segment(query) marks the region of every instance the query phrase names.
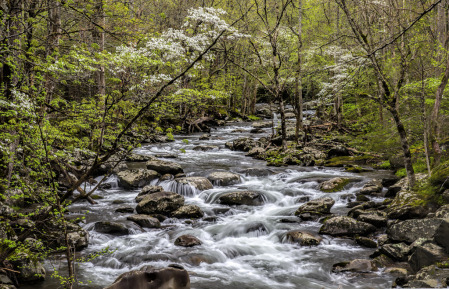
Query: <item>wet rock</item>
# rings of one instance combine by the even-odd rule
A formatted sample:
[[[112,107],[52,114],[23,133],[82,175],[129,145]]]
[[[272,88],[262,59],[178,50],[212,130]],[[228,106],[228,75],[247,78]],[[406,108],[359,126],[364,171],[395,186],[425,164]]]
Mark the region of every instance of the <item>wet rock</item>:
[[[393,260],[398,261],[407,261],[411,248],[407,245],[404,243],[400,243],[396,244],[388,244],[384,245],[374,252],[370,257],[376,257],[381,255],[385,255]]]
[[[204,134],[200,136],[199,139],[200,140],[209,140],[211,136],[210,134]]]
[[[204,217],[204,212],[196,205],[184,205],[175,211],[171,213],[171,216],[179,219],[186,218],[191,218],[195,219]]]
[[[261,222],[251,222],[253,223],[246,224],[244,228],[244,232],[247,233],[249,233],[256,232],[258,236],[262,234],[265,235],[268,231],[267,227]]]
[[[329,159],[336,157],[346,156],[350,156],[351,155],[347,149],[348,148],[346,148],[342,146],[336,146],[332,148],[327,152],[327,154]]]
[[[184,173],[180,173],[178,174],[177,174],[173,177],[177,178],[181,178],[186,177],[188,176]]]
[[[324,192],[337,192],[343,190],[343,187],[349,183],[351,181],[347,178],[345,178],[337,177],[324,182],[320,184],[319,189]]]
[[[242,182],[241,181],[240,175],[229,172],[213,172],[207,176],[207,179],[213,184],[219,186],[228,186]]]
[[[159,177],[159,175],[156,171],[143,169],[131,169],[133,170],[128,170],[120,172],[117,174],[119,181],[119,185],[129,189],[137,188],[138,187],[142,187],[148,184],[153,180]]]
[[[146,162],[151,160],[155,160],[157,159],[153,156],[149,155],[141,155],[133,153],[131,153],[127,155],[125,160],[131,162]]]
[[[243,129],[235,129],[230,132],[232,133],[243,133],[246,131]]]
[[[362,194],[356,196],[356,201],[359,202],[365,202],[370,201],[370,199],[364,195]]]
[[[173,154],[163,153],[159,154],[155,154],[155,157],[158,158],[168,158],[170,159],[177,158],[177,155]]]
[[[295,215],[298,215],[306,213],[315,214],[330,214],[330,210],[335,203],[336,202],[332,198],[328,198],[324,197],[326,198],[320,198],[312,200],[301,206],[298,209],[295,213]]]
[[[264,203],[264,197],[261,193],[252,191],[239,191],[235,192],[227,193],[219,197],[219,200],[221,204],[232,205],[241,205],[256,206],[263,205]]]
[[[20,272],[16,274],[18,282],[22,284],[39,282],[45,280],[46,276],[46,271],[43,265],[39,261],[33,260],[25,253],[20,253],[14,257],[18,258],[14,260],[10,260],[10,262],[13,266],[14,270]]]
[[[176,239],[174,244],[177,246],[187,247],[191,247],[201,245],[202,243],[199,239],[191,235],[182,235]]]
[[[420,238],[414,242],[411,246],[411,254],[408,260],[410,265],[413,270],[417,271],[426,266],[428,266],[444,260],[448,260],[448,256],[445,253],[444,249],[432,240],[428,239]]]
[[[225,144],[225,148],[232,150],[233,150],[233,143],[229,142],[226,142]]]
[[[108,234],[121,235],[128,235],[134,230],[138,231],[142,231],[143,230],[134,224],[130,223],[119,222],[99,221],[101,222],[96,222],[94,226],[95,231],[102,233]]]
[[[168,215],[172,212],[183,206],[185,201],[184,197],[178,194],[171,192],[162,191],[148,195],[146,195],[142,201],[140,201],[136,208],[137,214],[148,214],[146,215],[157,214]]]
[[[219,147],[218,146],[210,145],[198,145],[200,146],[195,146],[193,149],[193,150],[198,151],[206,151],[219,150]]]
[[[433,239],[440,245],[446,248],[449,248],[449,219],[440,219],[434,218],[432,219],[418,219],[408,220],[394,224],[387,229],[388,236],[392,241],[410,243],[408,244],[415,242],[418,238]]]
[[[253,148],[257,146],[255,140],[246,137],[244,138],[240,138],[233,141],[233,149],[239,151],[244,151],[248,152],[249,151]]]
[[[166,174],[170,174],[175,175],[179,173],[183,173],[183,169],[182,168],[178,163],[167,161],[155,160],[157,161],[148,161],[146,164],[147,169],[156,171],[157,172],[162,175]]]
[[[229,208],[213,208],[212,210],[215,214],[219,215],[220,214],[225,214],[231,209]]]
[[[407,276],[408,272],[407,269],[403,268],[389,268],[385,270],[384,273],[392,275],[398,277],[403,277]]]
[[[190,289],[190,280],[188,272],[186,270],[170,267],[167,268],[157,269],[152,268],[148,271],[132,271],[122,274],[115,280],[113,284],[103,289],[175,289]]]
[[[140,226],[144,228],[160,228],[161,226],[160,221],[152,216],[139,214],[138,215],[134,215],[130,216],[127,217],[127,220],[134,222]]]
[[[205,222],[215,223],[220,220],[222,220],[219,217],[215,216],[209,216],[211,217],[206,217],[201,220]]]
[[[350,202],[345,206],[348,208],[353,208],[362,204],[364,203],[361,201],[353,201],[355,202]]]
[[[166,174],[164,175],[159,178],[159,182],[168,181],[173,180],[174,178],[174,176],[170,174]]]
[[[249,168],[239,171],[239,172],[247,176],[254,176],[259,177],[273,175],[275,174],[272,170],[264,168]]]
[[[296,203],[305,203],[310,201],[310,197],[308,196],[301,196],[303,197],[299,197],[296,201]]]
[[[381,180],[375,179],[374,179],[365,184],[361,191],[359,193],[363,195],[368,195],[377,194],[381,192],[383,188],[383,186]]]
[[[395,262],[391,259],[385,255],[384,256],[383,254],[379,256],[374,258],[372,261],[372,262],[376,267],[380,268],[391,267]]]
[[[385,244],[389,243],[390,241],[387,234],[383,234],[378,237],[378,241],[377,241],[379,246],[383,246]]]
[[[389,187],[395,184],[400,180],[399,177],[393,176],[390,177],[381,179],[381,180],[383,187]]]
[[[370,171],[369,169],[366,169],[360,166],[356,165],[349,165],[345,166],[345,172],[360,173]]]
[[[134,212],[134,208],[133,208],[129,206],[126,206],[118,208],[114,211],[116,212],[121,213],[132,213]]]
[[[244,156],[254,157],[258,157],[264,155],[266,151],[264,151],[266,150],[260,147],[255,147],[257,148],[253,148]]]
[[[251,133],[257,134],[261,133],[265,133],[265,131],[263,129],[259,128],[253,128],[255,129],[251,129],[250,132]]]
[[[333,267],[332,272],[367,272],[377,271],[377,267],[369,260],[361,259],[357,259],[349,262],[342,262],[334,264]]]
[[[356,243],[362,246],[370,248],[377,248],[377,243],[374,241],[368,238],[364,237],[356,237]]]
[[[268,121],[264,122],[253,122],[252,125],[255,129],[270,128],[272,127],[272,123],[271,121]]]
[[[175,180],[178,184],[182,184],[186,185],[186,184],[194,186],[197,189],[201,191],[212,189],[213,187],[212,183],[206,178],[204,177],[186,177],[182,178],[175,179]]]
[[[142,189],[136,197],[135,200],[135,202],[139,202],[147,195],[163,191],[163,187],[160,186],[148,185]]]
[[[309,232],[301,231],[291,231],[287,233],[286,233],[285,237],[288,242],[292,243],[296,243],[302,246],[315,246],[321,243],[322,239],[320,236],[316,236],[313,234]]]
[[[378,228],[385,227],[386,227],[388,219],[382,212],[377,211],[366,214],[362,214],[357,217],[357,220],[363,222],[371,224]]]
[[[358,235],[365,236],[377,230],[373,225],[355,220],[351,218],[347,217],[335,217],[326,221],[321,227],[319,231],[320,234],[325,234],[335,236],[353,236]]]

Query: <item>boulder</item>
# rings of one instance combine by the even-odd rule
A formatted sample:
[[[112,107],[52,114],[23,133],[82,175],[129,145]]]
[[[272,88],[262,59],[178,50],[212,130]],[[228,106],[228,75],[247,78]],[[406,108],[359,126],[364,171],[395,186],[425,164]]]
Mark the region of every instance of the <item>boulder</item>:
[[[232,133],[243,133],[246,131],[243,129],[235,129],[230,132]]]
[[[115,212],[122,213],[132,213],[134,212],[134,208],[129,206],[122,206],[124,207],[120,207],[115,210]]]
[[[376,212],[371,212],[364,214],[360,214],[357,218],[357,220],[363,222],[371,224],[378,228],[385,227],[386,227],[388,220],[388,219],[385,215],[378,211],[374,211]]]
[[[381,192],[383,188],[383,186],[381,180],[375,179],[374,179],[365,184],[361,191],[359,193],[363,195],[368,195],[377,194]]]
[[[141,155],[133,153],[131,153],[126,156],[126,161],[133,162],[146,162],[152,160],[156,160],[156,157],[155,157],[151,155]]]
[[[179,173],[183,173],[183,169],[182,168],[178,163],[168,161],[156,160],[154,161],[148,161],[146,164],[147,169],[156,171],[157,172],[162,175],[166,174],[170,174],[175,175]]]
[[[345,178],[338,177],[326,181],[322,183],[319,185],[319,189],[324,192],[337,192],[343,190],[344,186],[348,184],[351,181],[347,178]]]
[[[371,233],[376,231],[376,227],[370,224],[358,221],[351,218],[342,216],[343,217],[336,217],[328,219],[321,227],[319,231],[320,234],[325,234],[335,236],[344,236],[351,237],[357,235],[365,236]]]
[[[64,235],[64,227],[62,223],[48,222],[46,225],[46,230],[45,234],[41,237],[44,242],[50,247],[55,249],[65,245],[66,243]],[[68,234],[68,238],[71,243],[74,244],[76,251],[80,251],[89,245],[89,233],[81,227],[79,225],[68,222],[66,224],[66,229]]]
[[[170,174],[166,174],[164,175],[159,178],[159,182],[168,181],[173,180],[174,178],[174,176]]]
[[[449,219],[443,219],[434,218],[430,219],[418,219],[408,220],[394,224],[387,229],[387,233],[390,240],[397,242],[404,242],[410,244],[414,242],[420,238],[432,239],[438,244],[445,248],[449,248]]]
[[[151,268],[147,271],[136,270],[125,273],[121,275],[115,280],[113,284],[103,289],[175,289],[190,289],[190,280],[188,272],[183,269],[169,267],[167,268],[157,269]]]
[[[134,222],[140,226],[140,227],[147,228],[160,228],[161,226],[160,221],[152,216],[139,214],[138,215],[134,215],[130,216],[127,217],[127,220]]]
[[[386,244],[382,246],[371,255],[370,257],[377,257],[383,254],[384,255],[395,261],[407,261],[411,248],[407,244],[403,243],[398,243],[396,244]]]
[[[435,212],[435,218],[449,218],[449,205],[445,205],[441,207]]]
[[[144,187],[135,198],[135,202],[139,203],[146,195],[148,195],[159,192],[163,191],[163,187],[160,186],[148,185]]]
[[[406,191],[408,188],[408,178],[406,177],[404,178],[403,178],[393,185],[390,186],[387,191],[385,195],[385,197],[393,198],[394,197],[401,191]],[[423,179],[427,178],[427,176],[426,174],[419,173],[414,175],[417,181],[425,180]]]
[[[212,209],[213,213],[214,213],[218,215],[221,214],[225,214],[230,211],[230,208],[214,208]]]
[[[225,148],[232,150],[233,150],[233,143],[229,142],[226,142],[225,144]]]
[[[212,189],[213,187],[212,183],[206,178],[204,177],[186,177],[182,178],[178,178],[174,180],[179,184],[190,185],[196,188],[197,190],[202,191]]]
[[[393,267],[395,268],[389,268],[384,271],[384,273],[392,275],[398,277],[404,277],[408,275],[408,273],[407,269],[403,268],[399,268]]]
[[[257,134],[260,133],[265,133],[265,131],[263,129],[259,128],[253,128],[255,129],[251,129],[250,132],[251,133]]]
[[[399,219],[404,220],[418,218],[425,218],[429,212],[429,208],[426,206],[418,204],[422,201],[422,197],[414,192],[404,190],[399,192],[393,200],[391,204],[384,210],[388,215],[389,219]]]
[[[347,148],[346,148],[342,146],[337,146],[333,147],[327,152],[328,158],[329,159],[336,157],[346,156],[350,156],[351,155]]]
[[[444,249],[435,242],[433,240],[429,239],[420,238],[414,242],[411,246],[411,254],[408,261],[413,270],[417,271],[424,267],[435,264],[438,262],[447,261],[448,259],[448,255],[446,255]]]
[[[162,191],[145,196],[142,201],[140,201],[136,208],[137,214],[145,214],[149,215],[154,214],[168,215],[172,212],[183,206],[185,201],[184,197],[178,194],[171,192]]]
[[[256,158],[265,154],[266,150],[261,147],[256,147],[249,150],[249,152],[244,156],[254,157]]]
[[[149,184],[153,180],[159,177],[159,175],[156,171],[143,169],[132,169],[128,170],[122,171],[117,174],[119,183],[119,185],[129,189],[133,189],[138,187],[142,187]]]
[[[377,271],[377,267],[369,260],[361,259],[357,259],[349,262],[343,262],[337,263],[333,265],[332,272],[338,273],[339,272],[360,272],[358,273]]]
[[[14,270],[20,272],[15,275],[20,284],[24,284],[29,283],[33,283],[45,280],[46,276],[46,271],[43,265],[39,261],[33,260],[25,253],[19,253],[14,260],[9,261],[13,266]]]
[[[362,194],[358,194],[356,197],[356,201],[359,202],[367,202],[371,200],[369,198]]]
[[[264,122],[253,122],[252,125],[255,129],[270,128],[272,127],[272,123],[271,121],[268,121]]]
[[[199,139],[200,140],[209,140],[211,136],[210,134],[204,134],[200,136]]]
[[[168,158],[170,159],[177,158],[177,155],[173,154],[165,153],[162,153],[158,154],[153,155],[157,158]]]
[[[256,143],[256,141],[250,138],[246,137],[242,138],[239,138],[233,141],[233,149],[239,151],[244,151],[248,152],[249,151],[253,148],[257,146]]]
[[[379,268],[390,267],[396,263],[391,259],[385,255],[381,255],[377,257],[375,257],[372,261],[372,262],[375,266]]]
[[[207,179],[213,184],[219,186],[228,186],[242,182],[241,181],[240,175],[229,172],[213,172],[207,176]]]
[[[383,246],[385,244],[389,243],[390,241],[387,234],[383,234],[379,236],[377,241],[379,246]]]
[[[219,150],[219,147],[218,146],[210,145],[198,145],[200,146],[195,146],[193,149],[193,150],[198,151],[206,151]]]
[[[171,213],[171,216],[179,219],[186,218],[191,218],[195,219],[204,217],[204,212],[196,205],[184,205]]]
[[[95,231],[102,233],[108,234],[121,235],[128,235],[132,233],[134,231],[139,231],[143,232],[143,230],[138,226],[133,223],[127,222],[114,222],[104,221],[100,221],[95,223],[94,227]]]
[[[292,243],[296,243],[302,246],[313,246],[317,245],[321,243],[322,239],[320,236],[316,236],[316,235],[309,232],[301,231],[291,231],[285,234],[286,241]]]
[[[299,207],[295,214],[297,216],[301,214],[307,213],[314,214],[330,214],[330,210],[335,203],[335,202],[336,201],[331,198],[319,198],[308,202]]]
[[[263,205],[264,203],[264,197],[261,193],[252,191],[239,191],[235,192],[227,193],[219,197],[219,200],[221,204],[232,205],[243,205],[254,206]]]
[[[182,235],[176,239],[174,243],[176,246],[189,247],[197,246],[202,244],[202,242],[197,238],[191,235]]]
[[[265,176],[273,175],[275,174],[272,170],[264,168],[247,168],[240,171],[238,172],[247,176],[254,176],[258,177]]]
[[[368,238],[364,237],[357,236],[355,240],[356,240],[356,243],[362,246],[370,248],[377,248],[377,243],[374,241]]]

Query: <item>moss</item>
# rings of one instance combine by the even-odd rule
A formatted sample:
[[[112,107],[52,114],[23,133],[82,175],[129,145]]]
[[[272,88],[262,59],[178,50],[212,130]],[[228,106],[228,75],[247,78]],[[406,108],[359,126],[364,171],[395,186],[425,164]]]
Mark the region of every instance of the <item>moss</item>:
[[[369,159],[370,161],[374,159],[372,156],[364,155],[366,156],[345,156],[337,157],[330,159],[326,161],[325,162],[324,166],[329,167],[342,167],[346,165],[351,165],[356,163],[365,164],[366,164]]]
[[[429,183],[433,186],[449,188],[449,161],[446,161],[446,162],[438,166],[433,170],[430,178],[429,179]]]
[[[95,200],[100,199],[104,199],[104,197],[97,195],[93,194],[92,196],[91,194],[91,198]]]
[[[358,173],[369,171],[369,170],[363,168],[357,165],[350,165],[345,167],[345,171],[349,172]]]
[[[321,189],[321,191],[329,193],[338,192],[342,190],[343,190],[344,186],[346,186],[349,182],[350,184],[350,179],[345,178],[341,178],[342,181],[337,184],[333,189],[325,190],[327,189]]]

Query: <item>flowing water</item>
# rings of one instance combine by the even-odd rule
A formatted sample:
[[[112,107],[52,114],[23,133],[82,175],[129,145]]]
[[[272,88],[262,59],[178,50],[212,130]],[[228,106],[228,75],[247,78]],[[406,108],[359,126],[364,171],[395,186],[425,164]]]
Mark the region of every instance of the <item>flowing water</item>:
[[[243,136],[260,137],[265,134],[250,135],[251,123],[238,123],[219,128],[211,132],[212,136],[209,141],[199,141],[199,133],[183,137],[175,137],[176,141],[171,143],[145,146],[136,150],[137,154],[150,154],[171,153],[179,156],[175,159],[167,159],[181,164],[188,176],[205,176],[214,171],[229,171],[238,173],[244,168],[271,168],[276,174],[264,177],[251,177],[242,175],[242,183],[226,187],[215,186],[210,190],[200,192],[189,186],[176,186],[173,182],[167,181],[160,183],[165,189],[173,190],[185,196],[186,204],[196,204],[205,212],[205,216],[215,216],[218,208],[229,208],[216,202],[224,192],[247,189],[262,192],[265,197],[265,205],[255,207],[241,206],[233,207],[224,214],[219,214],[216,222],[197,221],[192,226],[181,220],[168,219],[162,223],[164,229],[147,229],[143,232],[135,231],[129,236],[116,236],[95,232],[92,227],[96,221],[126,221],[127,214],[113,212],[122,205],[111,204],[115,200],[123,200],[128,205],[136,206],[134,199],[140,190],[130,191],[118,187],[114,175],[107,180],[113,185],[112,189],[98,192],[104,199],[98,200],[98,205],[93,206],[83,202],[75,204],[69,208],[72,215],[85,214],[86,222],[83,226],[90,234],[90,245],[81,254],[95,253],[107,247],[117,250],[112,254],[103,256],[77,267],[77,278],[87,284],[76,287],[102,288],[110,284],[122,273],[148,265],[163,267],[174,263],[181,264],[190,272],[191,288],[206,289],[339,288],[390,288],[393,279],[379,272],[363,275],[333,274],[331,270],[333,263],[366,257],[375,250],[358,246],[354,241],[326,236],[320,245],[313,247],[304,247],[286,242],[284,236],[289,230],[304,230],[317,233],[321,224],[317,222],[299,220],[293,213],[306,200],[326,196],[333,197],[337,201],[331,211],[335,214],[344,214],[348,211],[344,195],[353,193],[370,179],[388,176],[388,171],[373,171],[360,174],[347,173],[340,169],[292,166],[279,168],[265,167],[265,162],[246,157],[244,152],[232,151],[224,148],[224,143]],[[356,177],[357,181],[340,193],[324,193],[317,190],[319,180],[328,179],[337,176]],[[202,241],[203,245],[190,248],[174,246],[174,239],[185,234],[194,235]],[[216,151],[194,151],[193,147],[200,144],[220,146]],[[27,288],[58,288],[56,279]],[[144,164],[130,163],[131,168],[144,167]],[[242,129],[246,132],[231,133],[235,129]],[[185,138],[190,141],[187,145],[181,141]],[[180,153],[182,147],[187,153]],[[266,129],[267,136],[271,129]]]

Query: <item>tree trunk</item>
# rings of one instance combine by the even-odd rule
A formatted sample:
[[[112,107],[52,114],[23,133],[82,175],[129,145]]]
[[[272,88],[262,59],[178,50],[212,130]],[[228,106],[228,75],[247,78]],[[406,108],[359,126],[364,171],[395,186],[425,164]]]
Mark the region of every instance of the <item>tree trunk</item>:
[[[285,114],[284,105],[284,101],[281,93],[279,96],[281,121],[281,127],[282,143],[282,147],[283,151],[286,151],[287,149],[287,142],[286,129]]]
[[[296,120],[295,139],[296,143],[299,143],[299,131],[302,126],[303,114],[303,103],[302,88],[301,65],[301,59],[302,37],[302,0],[298,0],[298,7],[299,11],[298,22],[298,58],[296,78],[295,86]]]

